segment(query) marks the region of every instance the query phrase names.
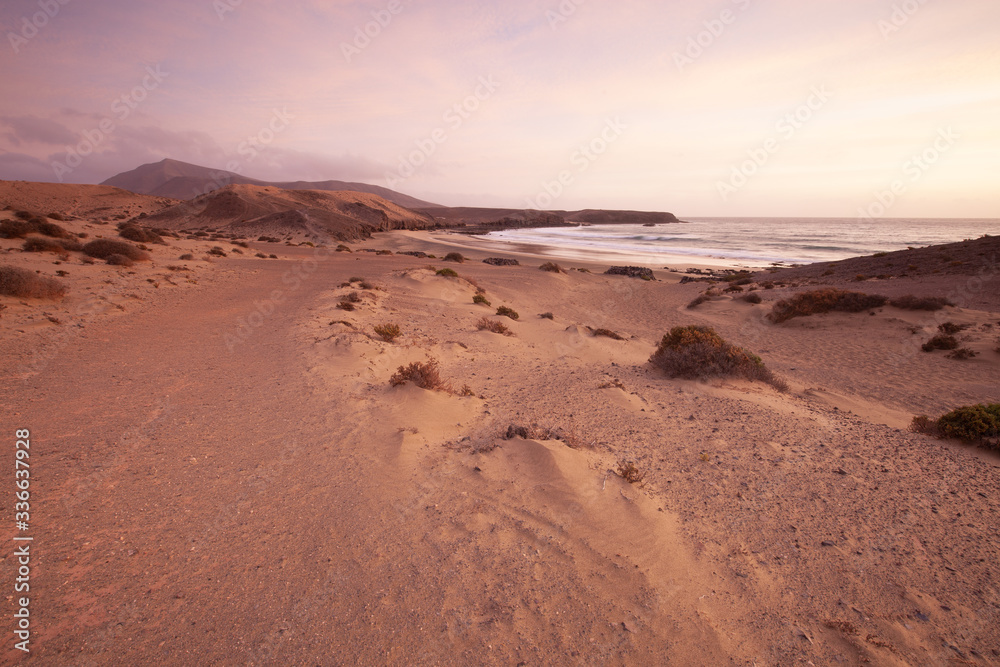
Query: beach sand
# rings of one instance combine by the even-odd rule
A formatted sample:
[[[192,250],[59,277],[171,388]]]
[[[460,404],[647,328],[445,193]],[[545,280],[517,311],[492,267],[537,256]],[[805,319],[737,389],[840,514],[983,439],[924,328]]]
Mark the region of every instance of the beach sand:
[[[720,296],[693,310],[685,306],[707,287],[658,268],[655,282],[602,274],[608,263],[559,260],[567,273],[539,271],[549,258],[501,251],[455,234],[392,232],[352,246],[354,253],[252,242],[247,254],[179,263],[178,254],[232,244],[175,240],[152,248],[153,260],[127,270],[11,250],[0,253],[0,263],[68,273],[69,296],[58,302],[4,298],[0,327],[7,431],[31,429],[33,546],[39,555],[32,585],[33,656],[37,664],[454,664],[511,665],[996,664],[1000,659],[1000,501],[1000,455],[906,430],[912,417],[1000,399],[1000,313],[994,276],[977,294],[976,309],[950,307],[936,314],[885,308],[854,314],[836,313],[771,324],[764,317],[773,302],[802,286],[763,290],[760,306]],[[670,380],[646,363],[660,338],[674,325],[710,325],[729,341],[753,351],[791,386],[787,393],[748,380]],[[973,325],[959,336],[980,355],[962,362],[918,349],[942,319]],[[435,359],[451,393],[389,384],[399,366]],[[966,277],[937,276],[933,285],[913,279],[915,289],[952,289]],[[507,324],[511,337],[476,329],[484,315]],[[374,333],[374,325],[397,323],[403,333],[391,344]],[[631,461],[644,479],[631,485],[616,472]],[[522,266],[487,266],[487,256],[518,257]],[[375,254],[361,249],[425,252],[438,258]],[[511,425],[529,427],[532,439],[504,437]],[[336,307],[352,291],[361,297],[353,312]],[[517,321],[493,314],[503,304],[521,314]],[[471,258],[460,264],[440,259],[454,249]],[[598,327],[616,331],[624,340],[592,336]],[[474,304],[477,284],[492,305]],[[82,303],[110,306],[81,313]],[[4,660],[20,657],[7,644]]]

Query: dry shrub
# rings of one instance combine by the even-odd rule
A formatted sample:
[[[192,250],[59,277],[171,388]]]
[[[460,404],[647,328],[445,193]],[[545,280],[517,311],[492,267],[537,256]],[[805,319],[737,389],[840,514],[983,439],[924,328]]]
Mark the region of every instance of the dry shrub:
[[[394,255],[393,251],[386,249],[380,249],[375,252],[376,255]]]
[[[759,304],[763,301],[762,297],[758,294],[754,292],[751,292],[747,294],[740,297],[738,299],[748,303],[755,304]]]
[[[632,460],[622,460],[618,462],[616,471],[618,475],[631,484],[641,483],[644,478],[644,473],[640,472],[638,468]]]
[[[519,314],[512,309],[506,306],[499,306],[496,312],[496,315],[509,317],[510,319],[517,320],[519,319]]]
[[[194,258],[193,254],[189,253],[186,253],[181,255],[178,259],[187,261],[188,260],[193,260]]]
[[[440,377],[437,365],[437,361],[432,359],[427,362],[414,362],[406,366],[400,366],[390,380],[391,386],[398,386],[410,381],[420,388],[432,390],[447,390]]]
[[[448,268],[444,268],[436,271],[436,275],[444,277],[458,277],[457,272],[452,269]]]
[[[141,261],[150,259],[150,254],[127,242],[108,239],[97,239],[86,244],[82,248],[83,252],[89,256],[101,259],[106,259],[110,256],[115,254],[122,255],[136,261]]]
[[[775,323],[781,323],[796,317],[806,316],[834,311],[847,312],[860,312],[885,305],[888,299],[884,296],[828,288],[798,294],[793,297],[776,302],[767,318]]]
[[[0,294],[22,298],[42,298],[55,299],[65,296],[67,289],[65,285],[54,279],[40,276],[28,270],[16,267],[6,266],[0,266]]]
[[[700,305],[710,300],[710,297],[706,294],[703,293],[690,302],[686,307],[689,309],[695,309]]]
[[[224,257],[228,256],[227,255],[223,248],[219,246],[214,246],[206,252],[210,255]]]
[[[134,261],[125,255],[113,254],[105,258],[107,265],[130,267],[134,265]]]
[[[348,301],[340,301],[336,307],[336,308],[350,312],[353,312],[356,308],[354,304]]]
[[[33,224],[23,220],[18,219],[16,220],[6,220],[0,221],[0,238],[12,239],[19,238],[23,238],[29,234],[38,231]]]
[[[513,333],[506,325],[501,322],[490,319],[486,317],[482,317],[477,323],[477,330],[486,330],[495,333],[506,335],[513,335]]]
[[[351,253],[352,251],[349,246],[348,246],[344,244],[338,244],[336,248],[336,252],[346,252]]]
[[[124,224],[119,229],[119,236],[132,241],[140,243],[164,243],[160,234],[148,229],[129,224]]]
[[[565,271],[559,264],[552,262],[547,262],[542,264],[539,268],[540,270],[545,271],[557,273],[565,273]]]
[[[962,347],[953,351],[946,355],[949,358],[957,360],[967,360],[978,356],[978,353],[969,348]]]
[[[547,312],[539,314],[539,317],[545,319],[554,320],[554,314],[551,312]]]
[[[53,239],[33,236],[25,240],[22,247],[25,252],[52,252],[61,254],[65,252],[63,246]]]
[[[943,334],[948,335],[954,335],[970,327],[969,323],[960,325],[949,321],[943,323],[938,326],[938,331]]]
[[[358,292],[354,291],[355,292],[351,292],[344,297],[343,296],[343,300],[352,303],[359,303],[363,301],[362,296]]]
[[[947,306],[955,305],[947,299],[942,297],[917,297],[912,295],[900,296],[889,301],[890,305],[897,308],[909,310],[938,311]]]
[[[491,302],[481,293],[478,293],[473,296],[473,303],[478,304],[482,304],[487,306],[491,306]]]
[[[927,342],[923,344],[921,349],[926,352],[931,352],[935,350],[953,350],[957,349],[959,345],[957,340],[953,335],[937,334]]]
[[[373,327],[375,333],[381,337],[385,342],[392,342],[401,335],[401,329],[396,323],[382,323]]]
[[[694,379],[708,377],[738,377],[766,382],[781,391],[787,390],[787,384],[767,369],[760,358],[742,348],[734,346],[727,342],[710,327],[694,325],[683,327],[674,327],[663,338],[649,361],[654,366],[673,378]]]
[[[459,263],[464,263],[465,259],[463,255],[458,252],[451,252],[447,254],[442,258],[446,261],[451,261]]]
[[[603,337],[607,337],[615,340],[622,341],[626,339],[614,331],[604,328],[599,328],[597,329],[590,329],[592,336],[598,337],[599,336]]]

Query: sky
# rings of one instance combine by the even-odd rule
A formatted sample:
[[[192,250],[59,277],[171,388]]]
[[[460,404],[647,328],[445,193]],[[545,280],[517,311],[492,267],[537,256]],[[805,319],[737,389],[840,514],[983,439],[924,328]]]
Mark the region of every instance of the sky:
[[[682,217],[1000,217],[1000,3],[989,0],[723,0],[704,1],[586,0],[376,0],[369,2],[302,0],[5,0],[0,6],[0,179],[95,183],[148,162],[171,158],[267,180],[347,180],[378,184],[439,204],[554,209],[602,208],[671,211]]]

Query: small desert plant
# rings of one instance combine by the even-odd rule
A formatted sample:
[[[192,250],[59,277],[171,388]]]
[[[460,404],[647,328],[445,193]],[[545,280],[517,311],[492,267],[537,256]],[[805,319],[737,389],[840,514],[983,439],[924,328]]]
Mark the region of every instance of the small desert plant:
[[[193,260],[194,258],[193,254],[187,253],[181,255],[178,259],[187,261],[188,260]]]
[[[382,323],[384,324],[375,325],[373,328],[376,334],[378,334],[381,338],[387,342],[392,342],[401,335],[401,329],[397,324],[391,323]]]
[[[482,317],[477,323],[477,329],[505,335],[513,335],[509,328],[501,322],[484,317]]]
[[[517,320],[519,319],[519,314],[512,309],[506,306],[499,306],[496,312],[496,315],[509,317],[510,319]]]
[[[672,377],[691,379],[718,376],[730,376],[763,381],[782,391],[787,390],[787,384],[767,369],[760,358],[744,349],[731,345],[709,327],[693,325],[684,327],[675,327],[664,336],[650,359],[650,363]]]
[[[149,254],[128,242],[109,239],[97,239],[86,244],[82,248],[83,252],[89,256],[101,259],[107,259],[108,256],[115,254],[123,255],[135,261],[147,260],[150,258]]]
[[[977,443],[999,451],[1000,445],[997,440],[1000,436],[1000,403],[993,403],[959,407],[936,420],[923,416],[914,417],[910,430],[937,436],[957,438],[972,443]]]
[[[448,268],[444,268],[436,271],[436,275],[446,277],[458,277],[457,272],[452,269]]]
[[[894,307],[907,310],[912,310],[935,311],[943,309],[944,307],[953,305],[948,299],[941,297],[918,297],[911,295],[907,295],[890,300],[889,304]]]
[[[741,300],[753,304],[758,304],[762,303],[763,299],[758,293],[751,292],[738,298]]]
[[[946,335],[954,335],[970,327],[970,325],[966,324],[960,325],[949,321],[940,324],[938,327],[939,332]]]
[[[356,276],[354,277],[350,277],[348,280],[349,283],[361,282],[365,282],[365,278]]]
[[[36,226],[24,220],[4,220],[0,222],[0,238],[14,239],[15,238],[23,238],[30,233],[37,231]]]
[[[351,253],[352,251],[349,246],[348,246],[344,244],[338,244],[336,247],[336,252],[346,252]]]
[[[108,265],[130,267],[134,265],[134,261],[125,255],[113,254],[106,257],[105,261]]]
[[[960,347],[946,355],[949,358],[957,360],[967,360],[978,356],[978,353],[969,348],[964,347]]]
[[[491,306],[491,302],[482,294],[478,293],[473,296],[473,303],[477,304],[481,304],[487,306]]]
[[[776,302],[767,318],[776,323],[781,323],[796,317],[806,316],[834,311],[851,312],[860,312],[885,305],[887,298],[883,296],[841,290],[832,288],[799,293],[793,297]]]
[[[539,314],[539,317],[545,319],[554,320],[554,314],[551,312],[547,312]]]
[[[380,249],[375,252],[376,255],[390,255],[394,254],[393,251],[386,249]]]
[[[356,308],[354,304],[349,301],[343,300],[338,303],[337,308],[343,310],[350,312],[354,311]]]
[[[139,243],[163,243],[162,237],[157,233],[151,230],[133,225],[127,224],[119,227],[119,236],[126,239]]]
[[[430,360],[426,362],[414,362],[406,366],[400,366],[390,380],[391,386],[398,386],[410,381],[420,388],[432,390],[446,389],[440,377],[436,360]]]
[[[208,249],[207,254],[216,256],[225,257],[227,256],[226,252],[219,246],[213,246],[209,251]]]
[[[352,303],[359,303],[363,301],[362,296],[358,292],[354,291],[346,295],[342,300]]]
[[[266,254],[260,252],[256,252],[258,253],[255,253],[255,257],[264,259],[268,258]]]
[[[592,336],[597,337],[607,337],[616,340],[621,341],[626,339],[614,331],[604,328],[598,328],[596,329],[592,329],[591,332]]]
[[[922,350],[926,352],[931,352],[935,350],[953,350],[957,349],[959,345],[957,340],[953,335],[938,334],[922,345]]]
[[[641,472],[632,460],[622,460],[618,462],[616,473],[626,481],[632,484],[640,483],[644,478],[644,473]]]
[[[468,384],[464,384],[462,388],[458,393],[459,396],[468,397],[475,396],[475,393]]]
[[[695,309],[700,305],[710,300],[710,298],[707,294],[703,293],[687,304],[687,309]]]
[[[539,268],[540,270],[545,271],[557,273],[565,273],[564,269],[558,264],[553,262],[547,262],[542,264]]]
[[[65,248],[54,240],[47,238],[32,236],[25,240],[22,247],[25,252],[46,252],[65,253]]]
[[[465,260],[464,256],[458,252],[451,252],[447,254],[442,258],[446,261],[451,261],[459,263],[463,263]]]
[[[52,299],[64,297],[68,288],[57,280],[40,276],[28,270],[16,267],[6,266],[0,266],[0,294],[23,298],[48,298]]]

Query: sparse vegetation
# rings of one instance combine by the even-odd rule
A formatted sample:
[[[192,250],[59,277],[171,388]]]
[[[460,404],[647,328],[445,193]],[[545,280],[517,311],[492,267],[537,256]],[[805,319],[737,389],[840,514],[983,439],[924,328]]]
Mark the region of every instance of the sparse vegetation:
[[[953,305],[948,299],[941,297],[917,297],[913,295],[907,295],[890,300],[889,304],[894,307],[907,310],[912,310],[935,311],[943,309],[944,307]]]
[[[565,273],[565,271],[559,264],[552,262],[547,262],[542,264],[539,268],[540,270],[549,272],[558,273]]]
[[[931,352],[935,350],[954,350],[958,348],[959,344],[957,340],[953,335],[942,334],[938,334],[922,345],[921,349],[925,352]]]
[[[631,484],[641,483],[644,478],[644,474],[638,468],[632,460],[620,460],[617,465],[616,473],[627,482]]]
[[[219,246],[214,246],[206,252],[212,256],[226,257],[227,253]]]
[[[491,265],[498,266],[518,266],[519,264],[518,260],[515,259],[491,257],[483,260],[483,262]]]
[[[335,251],[338,252],[346,252],[351,253],[352,251],[350,247],[344,244],[338,244],[336,247]]]
[[[349,301],[343,300],[338,303],[336,308],[350,312],[353,312],[356,308],[355,304]]]
[[[1000,403],[993,403],[959,407],[936,420],[923,416],[914,417],[910,430],[940,437],[955,438],[995,450],[1000,452]]]
[[[491,302],[481,293],[476,293],[473,297],[473,303],[477,304],[481,304],[487,306],[491,306]]]
[[[124,224],[119,227],[119,236],[126,239],[139,243],[164,243],[160,234],[148,229],[129,224]]]
[[[59,240],[48,238],[35,236],[31,236],[26,239],[22,245],[22,249],[26,252],[52,252],[60,254],[64,254],[68,249]],[[75,247],[71,249],[80,250],[80,243],[73,242]]]
[[[621,275],[639,278],[644,280],[651,281],[655,279],[653,272],[650,268],[645,267],[627,266],[613,266],[605,271],[605,275]]]
[[[457,272],[452,269],[448,268],[444,268],[436,271],[436,275],[444,277],[458,277]]]
[[[464,263],[465,257],[461,253],[457,252],[450,252],[443,257],[444,261],[450,261],[460,263]]]
[[[693,325],[673,328],[662,339],[650,360],[651,364],[671,377],[691,379],[706,377],[738,377],[765,382],[782,391],[787,390],[787,384],[767,369],[759,357],[739,347],[731,345],[709,327]]]
[[[67,289],[65,285],[55,279],[40,276],[35,273],[23,268],[7,266],[0,266],[0,294],[22,298],[39,298],[56,299],[65,296]]]
[[[513,335],[513,332],[503,323],[499,321],[489,319],[488,317],[482,317],[477,323],[477,329],[505,335]]]
[[[781,323],[796,317],[806,316],[834,311],[849,312],[854,313],[884,306],[888,299],[884,296],[827,288],[798,294],[793,297],[776,302],[768,316],[769,320],[775,323]]]
[[[515,320],[519,320],[519,314],[514,310],[506,306],[499,306],[496,312],[496,315],[501,316],[505,316],[511,319]]]
[[[391,386],[398,386],[410,381],[420,388],[432,390],[448,390],[440,378],[436,360],[432,359],[426,362],[414,362],[406,366],[400,366],[390,380]]]
[[[105,258],[105,262],[109,265],[118,266],[129,267],[133,266],[135,262],[127,256],[118,254],[112,254]]]
[[[554,314],[551,312],[547,312],[539,314],[539,317],[545,319],[554,320]]]
[[[710,300],[710,298],[707,293],[703,293],[687,304],[687,309],[694,309],[706,302]]]
[[[961,347],[945,355],[949,358],[957,360],[967,360],[978,356],[978,353],[966,347]]]
[[[626,339],[617,333],[611,330],[604,328],[599,328],[595,329],[590,329],[592,336],[597,337],[607,337],[615,340],[622,341]]]
[[[754,292],[750,292],[740,297],[738,299],[751,304],[759,304],[763,301],[762,297],[758,294]]]
[[[82,249],[86,255],[100,259],[106,259],[110,256],[116,254],[125,256],[134,261],[141,261],[150,259],[150,255],[146,252],[128,242],[109,239],[96,239],[85,244]]]
[[[190,260],[193,260],[194,258],[193,254],[189,253],[186,253],[181,255],[181,256],[177,259],[186,261]]]
[[[939,332],[946,335],[953,335],[969,328],[970,325],[966,324],[960,325],[949,321],[940,324],[938,327]]]
[[[385,342],[392,342],[401,335],[401,329],[396,323],[382,323],[373,327],[375,333],[381,337]]]

